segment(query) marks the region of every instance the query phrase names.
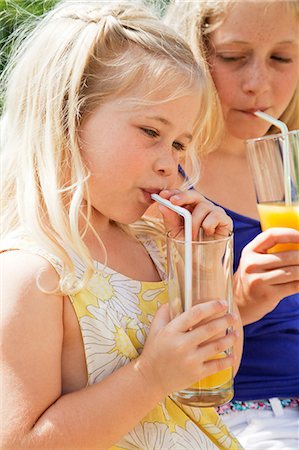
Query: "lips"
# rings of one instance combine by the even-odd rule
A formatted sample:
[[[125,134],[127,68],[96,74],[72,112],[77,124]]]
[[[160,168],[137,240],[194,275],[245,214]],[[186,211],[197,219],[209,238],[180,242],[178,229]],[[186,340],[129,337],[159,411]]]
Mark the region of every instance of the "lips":
[[[142,188],[143,191],[148,193],[151,194],[158,194],[160,193],[162,189],[161,188],[157,189],[153,188],[154,189],[149,188],[151,189],[146,188]]]
[[[254,108],[238,110],[238,111],[242,113],[254,115],[254,114],[256,111],[260,111],[264,112],[269,108],[261,107],[256,107],[258,108]]]
[[[153,203],[153,201],[151,197],[151,194],[158,194],[160,193],[162,189],[160,187],[159,189],[153,188],[141,188],[143,195],[145,199],[146,203]]]

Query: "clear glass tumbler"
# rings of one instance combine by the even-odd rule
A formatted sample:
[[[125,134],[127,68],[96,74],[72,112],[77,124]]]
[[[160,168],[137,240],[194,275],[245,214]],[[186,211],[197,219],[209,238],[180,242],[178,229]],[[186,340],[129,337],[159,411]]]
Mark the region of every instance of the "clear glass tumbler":
[[[192,252],[192,290],[191,301],[192,305],[213,300],[227,300],[227,311],[232,313],[232,273],[233,251],[233,235],[227,236],[216,235],[209,237],[201,232],[196,240],[191,242]],[[233,385],[233,367],[226,369],[202,379],[186,389],[173,393],[172,396],[179,401],[190,406],[209,407],[224,404],[231,400],[234,394]],[[172,319],[183,312],[186,308],[185,301],[185,241],[183,228],[177,228],[169,232],[167,236],[168,270],[169,294],[170,313]],[[213,359],[221,358],[232,352],[231,348],[226,351],[215,355]]]
[[[265,230],[272,227],[282,227],[293,228],[299,230],[299,129],[288,133],[284,137],[282,134],[270,135],[261,138],[246,140],[247,155],[253,178],[257,199],[257,203],[262,229]],[[275,245],[270,251],[275,252],[286,250],[299,250],[299,244],[291,243]],[[286,162],[283,149],[286,144],[288,149],[288,157]],[[286,186],[288,187],[289,199],[286,196]],[[286,171],[286,163],[288,167]]]

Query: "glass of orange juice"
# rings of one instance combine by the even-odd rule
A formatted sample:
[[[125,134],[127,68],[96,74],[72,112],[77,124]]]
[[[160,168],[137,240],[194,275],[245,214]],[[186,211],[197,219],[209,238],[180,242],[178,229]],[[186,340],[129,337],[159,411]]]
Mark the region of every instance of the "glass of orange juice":
[[[272,227],[282,227],[293,228],[299,231],[299,130],[295,130],[283,135],[279,134],[265,136],[261,138],[246,140],[247,154],[254,182],[256,192],[258,208],[262,229],[265,230]],[[299,250],[299,244],[291,243],[274,245],[270,251],[275,252],[287,250]],[[286,186],[288,189],[288,195],[286,195]],[[287,153],[283,150],[287,148]],[[286,171],[286,163],[288,167]]]
[[[232,313],[232,272],[233,250],[233,238],[232,234],[228,236],[215,235],[211,237],[200,232],[197,240],[191,241],[192,265],[192,288],[191,301],[192,305],[213,300],[227,300],[227,311]],[[233,385],[233,367],[226,369],[199,380],[191,386],[172,394],[175,399],[182,403],[192,406],[208,407],[224,404],[231,400],[234,394]],[[185,303],[185,239],[183,228],[177,228],[169,232],[167,236],[168,280],[170,314],[172,319],[183,312],[186,308]],[[214,355],[212,359],[224,358],[233,351],[230,347],[224,352]]]

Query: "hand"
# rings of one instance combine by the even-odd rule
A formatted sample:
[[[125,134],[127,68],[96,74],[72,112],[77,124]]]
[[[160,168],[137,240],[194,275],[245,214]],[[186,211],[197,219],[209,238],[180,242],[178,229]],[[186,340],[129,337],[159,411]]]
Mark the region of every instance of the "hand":
[[[195,190],[182,191],[178,190],[162,190],[159,195],[168,200],[174,205],[184,207],[192,213],[192,235],[193,239],[197,239],[199,228],[203,228],[206,235],[210,236],[216,233],[226,236],[232,231],[233,225],[232,221],[222,208],[215,205],[198,192]],[[159,208],[163,216],[166,228],[169,230],[183,225],[183,218],[165,206],[159,205]]]
[[[243,325],[257,321],[266,314],[274,309],[280,301],[285,297],[299,292],[299,251],[295,250],[276,253],[266,253],[270,248],[279,243],[299,243],[299,232],[290,228],[270,228],[259,235],[253,240],[243,249],[238,269],[234,276],[234,296],[240,312]]]
[[[196,305],[170,321],[168,304],[160,307],[154,319],[142,353],[138,360],[137,366],[149,384],[156,383],[162,398],[173,392],[190,386],[200,379],[229,367],[233,366],[233,356],[228,356],[224,358],[213,360],[213,356],[233,346],[237,335],[235,332],[225,336],[227,329],[235,324],[235,318],[230,314],[226,314],[227,302],[215,301]]]

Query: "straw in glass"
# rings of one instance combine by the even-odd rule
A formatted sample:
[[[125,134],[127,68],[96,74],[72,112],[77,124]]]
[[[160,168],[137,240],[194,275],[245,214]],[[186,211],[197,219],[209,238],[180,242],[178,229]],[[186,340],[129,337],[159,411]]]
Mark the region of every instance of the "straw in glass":
[[[280,129],[282,136],[282,146],[284,173],[284,180],[285,202],[286,206],[291,206],[292,202],[291,193],[291,185],[290,162],[290,156],[288,134],[289,131],[287,125],[283,122],[261,111],[256,111],[254,114],[259,117],[270,123]]]
[[[185,302],[184,306],[185,310],[190,309],[192,305],[192,217],[190,212],[186,209],[179,206],[174,205],[168,200],[161,197],[157,194],[151,194],[151,198],[156,201],[174,211],[180,215],[184,218],[185,247],[185,264],[184,268],[185,282]]]

